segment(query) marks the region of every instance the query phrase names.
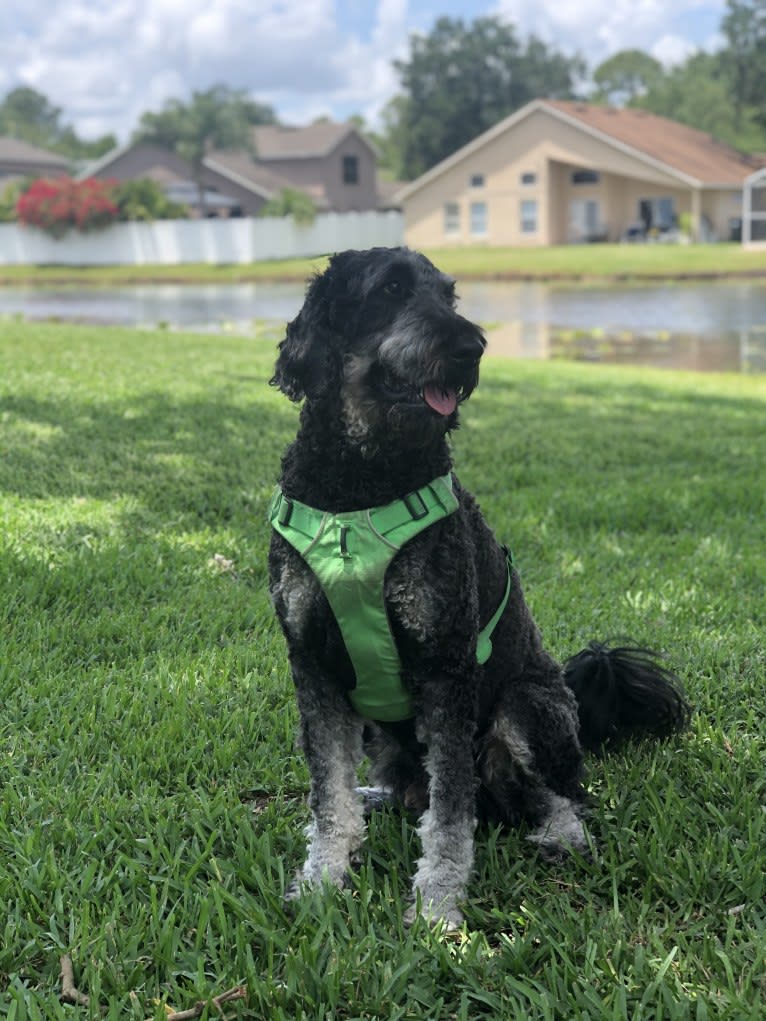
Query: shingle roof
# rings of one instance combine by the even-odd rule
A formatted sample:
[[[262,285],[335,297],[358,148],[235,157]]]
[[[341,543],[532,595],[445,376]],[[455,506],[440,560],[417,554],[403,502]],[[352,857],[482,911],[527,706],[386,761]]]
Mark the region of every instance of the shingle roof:
[[[741,185],[745,178],[757,168],[758,162],[702,131],[641,109],[631,108],[617,108],[560,100],[543,100],[542,106],[551,108],[585,126],[641,153],[704,185]]]
[[[52,169],[66,169],[69,163],[68,159],[61,155],[31,144],[25,141],[7,136],[0,136],[0,162],[28,163],[35,166],[48,166]]]
[[[268,198],[291,186],[288,181],[255,162],[250,154],[243,150],[216,150],[204,159],[204,165],[213,170]]]
[[[350,133],[356,130],[353,124],[322,121],[303,127],[290,127],[279,125],[268,125],[258,126],[253,129],[257,159],[264,161],[287,158],[321,157],[329,153]]]

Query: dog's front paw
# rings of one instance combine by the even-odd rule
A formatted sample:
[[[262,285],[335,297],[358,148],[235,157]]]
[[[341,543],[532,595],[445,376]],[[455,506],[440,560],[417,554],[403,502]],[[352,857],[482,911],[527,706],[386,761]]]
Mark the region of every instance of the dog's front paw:
[[[423,919],[430,928],[450,932],[460,929],[464,921],[463,912],[458,908],[455,897],[447,896],[438,900],[432,899],[427,900],[421,899],[410,905],[403,916],[404,924],[409,927],[413,925],[419,918]]]
[[[346,869],[339,873],[334,873],[326,866],[319,872],[307,863],[297,872],[285,891],[284,900],[286,904],[297,901],[303,896],[323,886],[339,888],[348,888],[351,884],[350,872]]]

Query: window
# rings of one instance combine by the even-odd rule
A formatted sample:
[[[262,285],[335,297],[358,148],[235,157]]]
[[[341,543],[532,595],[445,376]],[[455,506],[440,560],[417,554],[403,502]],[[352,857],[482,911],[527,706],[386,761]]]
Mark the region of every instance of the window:
[[[598,171],[587,169],[585,170],[577,170],[572,172],[571,181],[573,185],[595,184],[600,181],[600,175]]]
[[[445,234],[450,235],[458,234],[460,231],[460,209],[458,203],[453,202],[449,202],[444,205],[444,230]]]
[[[359,161],[357,156],[353,155],[345,155],[342,159],[342,164],[343,184],[354,185],[359,183]]]
[[[607,232],[601,221],[600,206],[599,201],[592,199],[579,198],[570,200],[569,207],[569,238],[570,242],[578,243],[592,241],[602,238]]]
[[[535,185],[537,182],[537,174],[533,172],[525,172],[521,174],[520,180],[522,185],[525,186]]]
[[[659,197],[638,200],[639,218],[647,231],[652,230],[667,231],[677,225],[678,218],[676,213],[674,199],[670,197]]]
[[[472,236],[483,236],[487,234],[487,202],[472,202],[470,208],[470,232]]]
[[[537,200],[522,200],[520,204],[520,229],[522,234],[532,234],[537,232],[538,214],[538,205]]]
[[[470,176],[470,188],[481,188],[485,186],[485,178],[483,174],[475,174]]]

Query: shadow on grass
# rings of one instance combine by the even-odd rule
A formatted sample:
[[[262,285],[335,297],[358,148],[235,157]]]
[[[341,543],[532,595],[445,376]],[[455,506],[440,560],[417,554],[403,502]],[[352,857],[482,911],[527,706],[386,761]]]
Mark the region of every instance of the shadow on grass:
[[[280,455],[295,429],[295,413],[287,403],[245,395],[233,400],[231,388],[210,389],[204,397],[175,398],[160,390],[111,400],[107,403],[65,396],[48,400],[10,395],[0,399],[0,421],[4,421],[3,458],[0,467],[0,491],[28,499],[72,498],[111,501],[123,498],[184,527],[194,522],[216,525],[252,511],[254,504],[263,504],[278,475]]]

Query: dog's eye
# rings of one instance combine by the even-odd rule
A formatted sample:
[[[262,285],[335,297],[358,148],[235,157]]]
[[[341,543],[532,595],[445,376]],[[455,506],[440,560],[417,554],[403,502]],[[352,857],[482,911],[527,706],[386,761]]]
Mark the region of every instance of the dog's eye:
[[[399,275],[386,281],[381,289],[386,296],[390,298],[402,298],[411,293],[412,288],[411,283],[407,278]]]

